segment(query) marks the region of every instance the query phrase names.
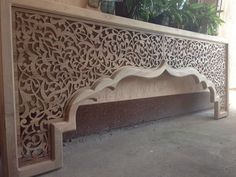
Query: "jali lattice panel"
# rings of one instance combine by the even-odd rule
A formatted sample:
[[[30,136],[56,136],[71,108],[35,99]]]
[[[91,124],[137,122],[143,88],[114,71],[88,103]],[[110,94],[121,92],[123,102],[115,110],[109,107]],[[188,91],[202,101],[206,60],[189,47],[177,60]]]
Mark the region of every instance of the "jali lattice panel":
[[[158,69],[164,60],[171,68],[178,69],[190,67],[195,69],[209,80],[214,83],[216,90],[216,94],[219,98],[220,112],[227,112],[227,74],[226,70],[227,54],[227,47],[225,44],[178,37],[170,36],[156,32],[148,32],[92,22],[69,17],[18,8],[14,8],[13,15],[14,49],[15,77],[17,93],[18,123],[18,155],[20,166],[23,166],[52,158],[52,145],[50,125],[53,122],[62,121],[66,119],[65,111],[70,101],[78,90],[92,87],[97,80],[106,77],[110,77],[117,71],[124,67],[134,67],[144,69]]]

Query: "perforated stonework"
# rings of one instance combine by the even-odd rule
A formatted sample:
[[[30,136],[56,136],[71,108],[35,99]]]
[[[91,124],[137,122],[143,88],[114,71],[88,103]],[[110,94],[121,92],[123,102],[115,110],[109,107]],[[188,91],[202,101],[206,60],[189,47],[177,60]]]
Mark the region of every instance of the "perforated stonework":
[[[14,10],[13,18],[14,22],[13,30],[15,35],[14,48],[15,69],[16,73],[15,77],[18,94],[18,104],[16,105],[19,109],[18,117],[18,136],[19,156],[20,164],[23,165],[45,159],[51,158],[50,139],[50,122],[63,120],[65,117],[65,110],[68,103],[78,90],[85,87],[89,88],[93,85],[95,81],[102,77],[108,77],[123,66],[133,66],[143,68],[158,68],[164,59],[172,68],[178,68],[193,67],[215,84],[217,94],[220,98],[220,108],[223,112],[226,108],[226,49],[225,44],[220,44],[168,36],[162,34],[145,32],[117,27],[66,17],[34,11],[30,11],[18,8]]]

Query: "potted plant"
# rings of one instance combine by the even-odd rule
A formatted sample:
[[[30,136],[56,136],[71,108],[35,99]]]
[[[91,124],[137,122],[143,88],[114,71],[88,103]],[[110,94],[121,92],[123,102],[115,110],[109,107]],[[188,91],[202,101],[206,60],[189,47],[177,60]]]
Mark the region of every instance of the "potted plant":
[[[117,15],[130,18],[144,21],[148,21],[153,8],[153,0],[122,0],[124,1],[119,2],[121,1],[116,2],[116,15]]]
[[[199,27],[199,28],[198,32],[213,35],[217,35],[218,28],[218,26],[225,22],[217,15],[219,11],[218,12],[215,5],[205,4],[194,4],[193,3],[192,8],[196,10],[196,14],[195,12],[196,18],[196,23]]]
[[[117,2],[119,8],[116,8],[116,14],[126,17],[140,20],[147,21],[153,23],[183,29],[203,33],[212,35],[216,35],[218,28],[223,22],[217,14],[219,13],[215,5],[194,3],[188,0],[125,0],[122,2]]]
[[[152,13],[151,12],[150,22],[168,26],[179,28],[182,28],[183,20],[183,10],[182,10],[186,3],[186,1],[184,0],[153,0],[154,2],[154,7]]]

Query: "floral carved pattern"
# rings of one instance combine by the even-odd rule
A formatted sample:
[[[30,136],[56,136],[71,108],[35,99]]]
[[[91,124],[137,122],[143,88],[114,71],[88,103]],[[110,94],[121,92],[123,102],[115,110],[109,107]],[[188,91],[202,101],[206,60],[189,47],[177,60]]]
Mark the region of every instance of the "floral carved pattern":
[[[14,25],[13,29],[15,37],[14,50],[14,56],[16,68],[16,83],[18,91],[19,125],[18,134],[19,158],[22,165],[34,161],[50,158],[50,122],[63,120],[67,104],[78,90],[85,87],[89,88],[93,85],[95,81],[102,77],[109,77],[116,71],[122,67],[127,66],[146,68],[158,68],[164,59],[172,68],[179,68],[192,67],[196,69],[214,83],[216,87],[217,94],[221,99],[221,110],[225,110],[226,106],[225,99],[226,71],[226,49],[225,44],[220,44],[167,36],[163,34],[145,32],[106,25],[65,17],[17,8],[14,8]]]

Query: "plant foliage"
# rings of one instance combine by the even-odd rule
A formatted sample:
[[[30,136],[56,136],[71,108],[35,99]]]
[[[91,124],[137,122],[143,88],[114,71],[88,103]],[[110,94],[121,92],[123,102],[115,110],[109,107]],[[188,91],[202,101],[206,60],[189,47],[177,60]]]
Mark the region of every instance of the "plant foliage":
[[[126,11],[124,16],[135,19],[173,27],[192,31],[209,34],[210,35],[217,35],[218,28],[223,22],[219,16],[217,9],[215,5],[206,4],[202,3],[192,3],[188,0],[124,0],[123,3]]]

